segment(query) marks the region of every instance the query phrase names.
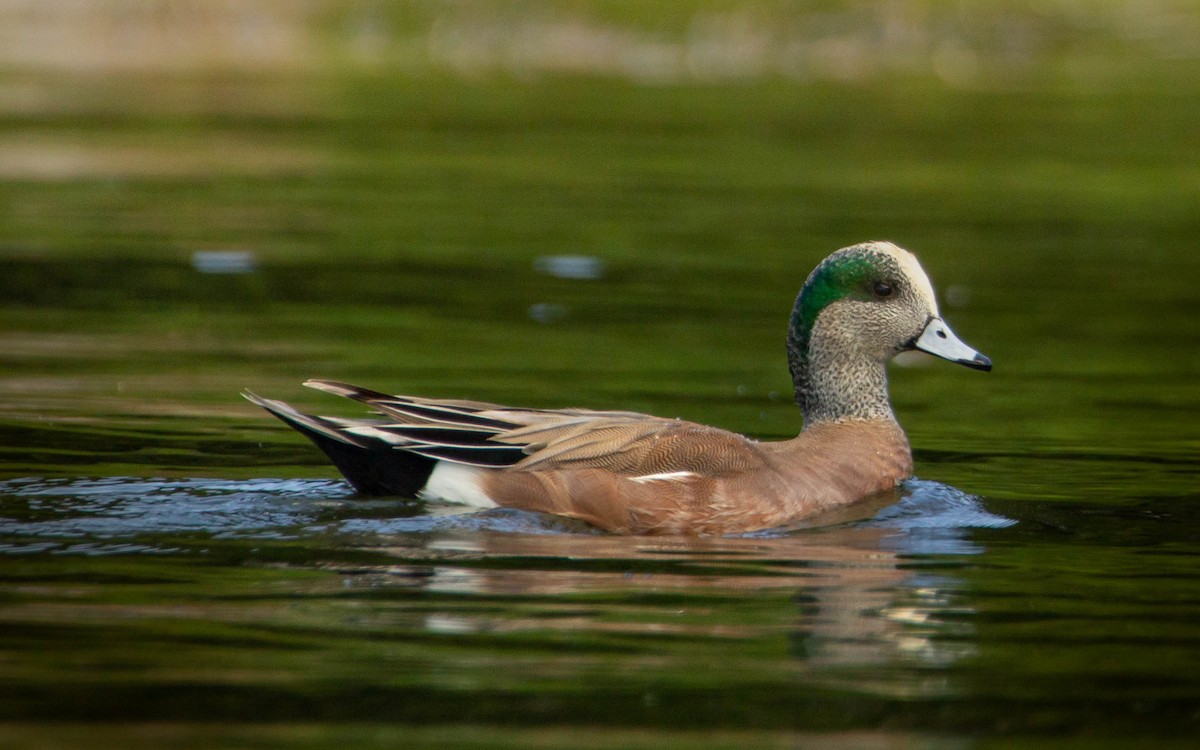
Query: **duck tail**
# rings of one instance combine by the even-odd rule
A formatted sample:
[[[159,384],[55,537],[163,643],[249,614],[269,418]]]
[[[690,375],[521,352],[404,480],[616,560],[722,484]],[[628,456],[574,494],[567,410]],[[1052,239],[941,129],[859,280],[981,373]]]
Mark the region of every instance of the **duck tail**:
[[[415,497],[428,481],[438,460],[404,450],[397,450],[393,444],[379,438],[349,433],[346,428],[351,423],[301,413],[285,402],[264,398],[245,390],[243,397],[264,409],[312,441],[335,465],[357,492],[366,495]],[[352,424],[369,424],[368,420],[361,420]]]

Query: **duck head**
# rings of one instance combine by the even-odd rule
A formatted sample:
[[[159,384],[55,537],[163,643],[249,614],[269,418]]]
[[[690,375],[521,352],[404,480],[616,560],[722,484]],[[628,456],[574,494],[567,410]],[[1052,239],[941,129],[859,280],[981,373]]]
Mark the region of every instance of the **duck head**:
[[[888,242],[871,242],[840,249],[823,260],[809,276],[797,298],[790,321],[788,341],[789,359],[798,401],[804,412],[806,425],[829,419],[894,419],[887,393],[885,364],[901,351],[917,349],[974,369],[991,370],[990,360],[960,340],[941,318],[930,281],[913,254]]]

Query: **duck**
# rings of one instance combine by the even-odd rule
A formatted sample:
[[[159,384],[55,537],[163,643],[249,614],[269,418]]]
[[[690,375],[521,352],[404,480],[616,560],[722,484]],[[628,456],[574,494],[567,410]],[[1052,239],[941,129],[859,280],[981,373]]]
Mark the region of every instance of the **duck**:
[[[375,496],[397,496],[483,508],[513,508],[573,519],[616,534],[722,536],[786,527],[883,493],[892,492],[913,473],[912,451],[890,403],[886,366],[899,353],[915,349],[976,370],[991,370],[991,360],[961,341],[941,317],[930,280],[914,255],[890,242],[873,241],[842,248],[825,257],[808,276],[796,298],[788,321],[786,351],[796,399],[804,420],[800,433],[790,440],[761,441],[714,426],[629,411],[521,408],[474,401],[391,395],[332,380],[308,380],[306,386],[367,405],[378,415],[373,418],[350,419],[305,414],[284,402],[246,392],[242,395],[301,433],[323,451],[359,494]]]

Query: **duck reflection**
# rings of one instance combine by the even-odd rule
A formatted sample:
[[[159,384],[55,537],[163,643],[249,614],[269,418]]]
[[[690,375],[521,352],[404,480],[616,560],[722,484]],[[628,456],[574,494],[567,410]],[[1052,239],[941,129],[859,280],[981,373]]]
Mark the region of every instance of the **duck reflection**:
[[[1006,526],[1012,521],[986,512],[977,499],[936,483],[913,481],[899,495],[856,508],[857,517],[825,518],[812,528],[732,538],[655,538],[567,532],[557,523],[524,513],[435,517],[427,515],[388,522],[361,541],[397,560],[396,564],[356,570],[345,579],[348,586],[397,586],[419,589],[447,606],[425,606],[418,620],[406,623],[439,634],[491,634],[527,632],[712,640],[778,639],[791,656],[791,668],[831,684],[850,678],[861,689],[864,669],[895,665],[943,668],[973,654],[971,627],[954,567],[983,549],[971,537],[973,528]],[[936,672],[920,680],[888,680],[885,669],[876,688],[891,693],[924,693],[944,689]],[[487,607],[463,605],[485,600]]]

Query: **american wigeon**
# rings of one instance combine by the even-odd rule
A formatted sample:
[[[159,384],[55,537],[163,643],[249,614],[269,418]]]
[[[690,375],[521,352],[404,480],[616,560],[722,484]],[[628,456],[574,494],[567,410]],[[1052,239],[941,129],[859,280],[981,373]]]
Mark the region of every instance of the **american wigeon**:
[[[344,419],[305,415],[284,402],[244,395],[315,442],[361,494],[406,496],[486,507],[511,507],[580,519],[601,529],[632,534],[727,534],[782,526],[895,487],[913,471],[910,446],[892,411],[887,388],[885,364],[901,351],[918,349],[976,369],[989,370],[992,362],[959,340],[940,317],[930,280],[912,254],[888,242],[870,242],[838,250],[816,266],[799,293],[790,318],[787,351],[797,401],[804,415],[803,431],[790,441],[761,442],[715,427],[632,412],[526,409],[477,402],[393,396],[331,381],[311,380],[304,385],[366,403],[382,416],[376,419]]]

